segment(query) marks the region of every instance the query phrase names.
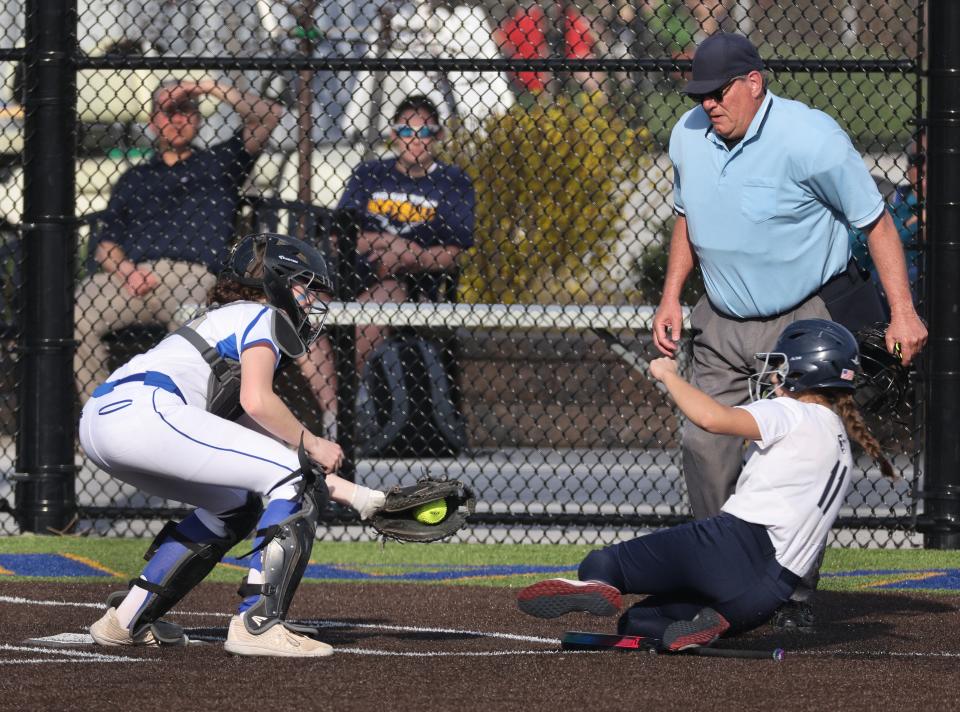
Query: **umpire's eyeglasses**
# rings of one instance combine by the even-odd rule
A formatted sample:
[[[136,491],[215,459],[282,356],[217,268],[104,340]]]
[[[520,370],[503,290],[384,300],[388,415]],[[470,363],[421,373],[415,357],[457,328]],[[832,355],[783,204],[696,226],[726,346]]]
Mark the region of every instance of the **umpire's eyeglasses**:
[[[401,138],[411,138],[416,137],[422,139],[432,138],[440,133],[441,127],[434,125],[426,125],[416,128],[403,124],[392,125],[393,131]]]
[[[743,75],[734,77],[721,87],[711,92],[702,94],[687,94],[695,103],[701,104],[708,99],[712,99],[717,103],[722,103],[731,86],[736,82],[747,78],[747,75]]]

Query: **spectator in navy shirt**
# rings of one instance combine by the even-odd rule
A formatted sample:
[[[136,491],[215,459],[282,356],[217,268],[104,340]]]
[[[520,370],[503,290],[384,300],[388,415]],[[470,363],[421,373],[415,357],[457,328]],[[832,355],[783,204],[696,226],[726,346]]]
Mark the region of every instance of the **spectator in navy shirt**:
[[[284,112],[280,105],[213,80],[182,81],[163,84],[154,95],[150,127],[156,138],[156,152],[152,159],[127,171],[116,184],[98,230],[92,256],[101,269],[79,284],[75,309],[75,373],[79,390],[86,398],[108,376],[107,349],[102,340],[108,332],[134,324],[162,324],[170,330],[177,329],[184,306],[204,304],[234,236],[235,216],[241,190],[259,154]],[[201,125],[197,101],[206,94],[233,107],[242,121],[242,128],[233,138],[207,149],[195,149],[192,144]]]
[[[460,253],[473,245],[475,195],[471,181],[460,169],[437,161],[432,154],[432,146],[442,132],[437,108],[426,96],[414,95],[401,101],[393,118],[392,135],[396,158],[363,163],[355,170],[348,182],[338,207],[356,210],[360,216],[357,266],[361,287],[358,302],[401,302],[413,299],[438,300],[442,275],[455,270]],[[305,369],[316,397],[321,406],[327,435],[333,435],[336,418],[336,375],[328,339],[320,338],[315,344]],[[361,368],[367,357],[385,336],[383,327],[369,325],[357,329],[357,368]]]

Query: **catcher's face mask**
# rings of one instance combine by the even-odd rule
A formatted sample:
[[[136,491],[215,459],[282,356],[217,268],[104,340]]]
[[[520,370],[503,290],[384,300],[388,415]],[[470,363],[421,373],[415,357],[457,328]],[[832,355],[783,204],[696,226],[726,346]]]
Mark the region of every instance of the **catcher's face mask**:
[[[307,346],[315,341],[322,329],[328,310],[327,302],[330,298],[325,289],[320,287],[316,275],[310,272],[305,272],[293,278],[294,285],[292,291],[296,303],[303,315],[303,322],[299,330]]]

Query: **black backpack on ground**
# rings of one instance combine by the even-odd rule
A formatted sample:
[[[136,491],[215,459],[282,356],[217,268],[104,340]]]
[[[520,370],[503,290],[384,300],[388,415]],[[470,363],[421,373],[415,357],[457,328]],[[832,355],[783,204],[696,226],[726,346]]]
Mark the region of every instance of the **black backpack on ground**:
[[[375,349],[364,366],[357,406],[358,441],[361,457],[449,457],[457,454],[466,446],[467,440],[464,419],[457,406],[454,383],[439,346],[433,340],[407,334],[390,337]]]

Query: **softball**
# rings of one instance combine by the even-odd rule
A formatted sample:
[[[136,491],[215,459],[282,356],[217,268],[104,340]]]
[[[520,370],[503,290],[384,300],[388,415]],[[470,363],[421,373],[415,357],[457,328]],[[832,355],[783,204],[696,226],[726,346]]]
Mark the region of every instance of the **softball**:
[[[419,522],[430,525],[439,523],[443,520],[447,513],[447,504],[444,498],[425,503],[415,508],[413,514],[415,519]]]

